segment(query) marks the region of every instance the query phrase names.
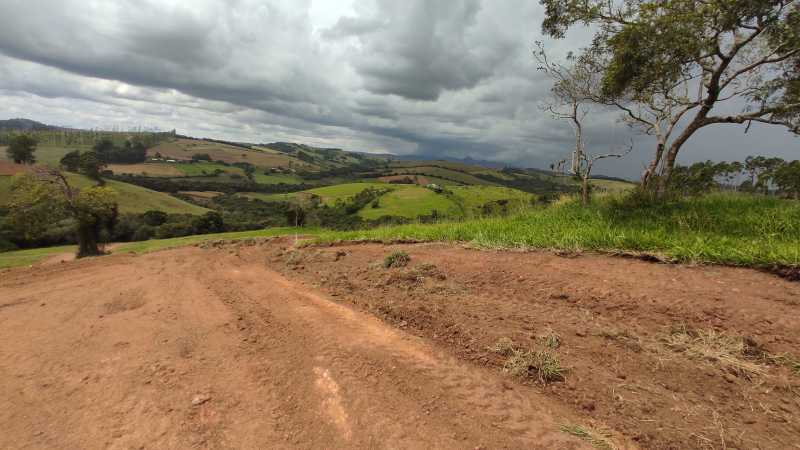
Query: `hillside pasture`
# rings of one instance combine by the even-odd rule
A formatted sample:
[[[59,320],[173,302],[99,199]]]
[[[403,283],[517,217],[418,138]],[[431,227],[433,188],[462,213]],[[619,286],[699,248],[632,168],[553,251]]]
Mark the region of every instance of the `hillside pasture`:
[[[72,151],[77,150],[85,151],[90,149],[90,146],[71,146],[67,147],[55,146],[47,146],[39,145],[34,153],[34,155],[38,164],[43,164],[52,167],[57,167],[64,155]],[[5,150],[3,149],[0,153],[0,157],[4,160],[8,160]]]
[[[154,157],[157,153],[165,158],[179,160],[190,160],[194,154],[208,154],[214,161],[222,161],[227,163],[246,162],[258,167],[300,167],[307,166],[307,164],[290,156],[276,152],[257,149],[249,149],[215,142],[187,139],[177,139],[169,142],[164,142],[148,150],[148,157]]]
[[[159,210],[167,213],[200,215],[208,211],[208,209],[197,206],[163,193],[137,186],[113,180],[106,180],[106,185],[118,192],[117,200],[120,213],[141,213],[151,210]],[[7,205],[11,198],[11,190],[15,176],[0,176],[0,206]],[[86,188],[94,185],[93,181],[82,175],[68,173],[67,178],[71,185],[78,188]]]
[[[518,210],[529,207],[532,200],[536,200],[536,196],[516,189],[496,186],[453,186],[446,188],[452,192],[456,200],[463,208],[466,215],[476,215],[480,213],[480,208],[491,202],[508,201],[510,205],[510,210]]]
[[[395,185],[400,187],[380,197],[379,202],[379,207],[374,208],[369,204],[357,213],[361,218],[372,220],[385,216],[393,216],[409,218],[413,219],[422,215],[430,215],[433,211],[445,215],[461,215],[459,205],[443,194],[439,194],[429,189],[413,185]]]
[[[175,164],[163,163],[142,163],[138,164],[111,164],[107,166],[107,169],[112,171],[115,174],[125,174],[151,176],[163,177],[182,176],[183,172],[177,168]]]
[[[434,177],[445,180],[449,184],[457,183],[469,185],[492,185],[495,183],[478,178],[471,174],[450,169],[426,165],[421,166],[410,166],[398,167],[389,169],[390,174],[398,174],[402,176],[406,174],[413,177],[414,174],[418,174],[421,176],[427,176]]]

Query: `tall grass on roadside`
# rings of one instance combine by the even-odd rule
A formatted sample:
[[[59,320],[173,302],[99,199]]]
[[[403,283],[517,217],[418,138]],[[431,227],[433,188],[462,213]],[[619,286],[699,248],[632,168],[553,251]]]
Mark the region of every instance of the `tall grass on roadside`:
[[[318,240],[322,242],[369,240],[388,242],[402,240],[467,242],[479,247],[494,248],[542,248],[574,251],[629,252],[645,253],[680,262],[714,263],[747,266],[800,266],[800,203],[755,195],[716,193],[701,197],[676,200],[661,203],[638,201],[633,196],[615,195],[597,198],[585,209],[576,200],[567,200],[545,208],[536,209],[513,216],[431,224],[412,224],[346,232],[320,232]]]

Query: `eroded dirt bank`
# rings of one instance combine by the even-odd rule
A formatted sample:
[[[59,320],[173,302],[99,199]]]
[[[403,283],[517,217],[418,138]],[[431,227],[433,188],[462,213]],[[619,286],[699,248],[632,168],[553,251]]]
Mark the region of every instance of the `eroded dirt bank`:
[[[114,256],[1,272],[0,280],[0,448],[52,449],[319,448],[589,448],[587,442],[559,430],[560,424],[578,422],[582,417],[530,387],[516,384],[490,368],[480,368],[365,313],[332,301],[320,291],[281,275],[266,265],[264,259],[282,243],[242,250],[189,248],[140,256]]]
[[[570,408],[588,424],[595,420],[608,425],[645,448],[716,448],[779,449],[800,447],[800,284],[748,269],[662,265],[635,260],[598,256],[562,257],[547,253],[479,251],[438,244],[384,246],[367,244],[320,248],[273,248],[268,265],[292,278],[305,280],[342,302],[358,306],[411,333],[425,337],[478,366],[501,369],[509,358],[489,350],[499,343],[512,341],[517,348],[554,353],[567,371],[563,381],[544,384],[528,381],[548,398]],[[402,250],[411,257],[407,267],[386,269],[381,265],[386,255]]]

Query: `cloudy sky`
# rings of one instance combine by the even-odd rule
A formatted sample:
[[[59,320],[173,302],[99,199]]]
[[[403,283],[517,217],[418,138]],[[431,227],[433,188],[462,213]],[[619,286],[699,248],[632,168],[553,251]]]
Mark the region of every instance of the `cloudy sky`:
[[[543,9],[532,0],[0,0],[0,118],[24,117],[61,126],[129,129],[137,126],[178,130],[181,134],[255,142],[292,141],[368,152],[473,158],[541,168],[570,151],[571,129],[540,111],[540,102],[547,97],[550,84],[537,70],[531,52],[535,40],[544,40],[554,56],[587,44],[588,32],[579,29],[562,42],[547,41],[539,32]],[[684,150],[682,160],[737,159],[755,153],[795,158],[800,154],[800,141],[779,128],[755,127],[745,136],[742,128],[723,126],[701,132]],[[630,131],[610,114],[592,121],[587,134],[589,148],[601,151],[627,141]],[[604,164],[600,172],[636,178],[654,145],[648,138],[637,138],[635,152],[624,161]]]

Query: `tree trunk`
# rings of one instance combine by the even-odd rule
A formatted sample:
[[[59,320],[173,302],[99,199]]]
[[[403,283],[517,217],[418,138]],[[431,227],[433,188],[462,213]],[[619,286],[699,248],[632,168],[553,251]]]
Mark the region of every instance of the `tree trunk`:
[[[662,140],[657,145],[656,153],[654,158],[647,167],[642,175],[641,181],[641,185],[642,189],[647,189],[652,181],[652,176],[655,174],[664,152],[665,144]]]
[[[78,237],[78,252],[76,256],[78,258],[101,255],[102,253],[98,245],[100,231],[98,226],[95,224],[79,224],[77,233]]]
[[[667,153],[661,172],[657,192],[658,197],[662,197],[666,194],[669,183],[674,167],[677,155],[682,146],[696,131],[702,127],[704,116],[702,117],[696,117],[681,134],[671,145]]]
[[[589,182],[588,184],[589,179],[587,175],[582,178],[582,204],[583,206],[587,206],[589,201]]]

